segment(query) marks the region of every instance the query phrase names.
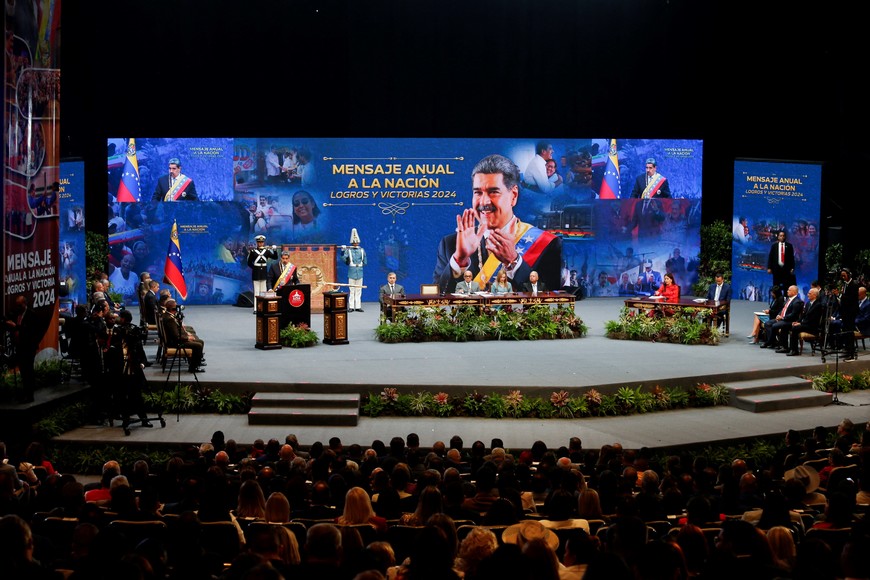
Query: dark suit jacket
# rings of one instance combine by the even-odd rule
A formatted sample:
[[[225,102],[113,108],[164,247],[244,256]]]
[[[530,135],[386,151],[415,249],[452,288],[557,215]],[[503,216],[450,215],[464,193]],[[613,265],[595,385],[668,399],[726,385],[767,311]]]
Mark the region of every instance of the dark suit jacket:
[[[730,284],[724,281],[722,288],[720,292],[719,301],[727,301],[731,300],[732,296],[732,289]],[[715,300],[716,286],[718,286],[714,283],[709,286],[708,292],[706,296],[707,300]]]
[[[169,175],[167,174],[158,178],[157,184],[154,192],[152,196],[152,201],[157,202],[163,201],[166,193],[169,189]],[[185,189],[178,201],[196,201],[198,198],[193,180],[191,179],[190,183]]]
[[[274,288],[275,284],[280,277],[283,270],[283,265],[279,260],[278,262],[274,262],[268,267],[267,274],[267,289],[271,289]],[[294,272],[289,282],[291,285],[299,285],[298,268]]]
[[[561,288],[562,239],[554,236],[543,250],[535,264],[531,265],[524,260],[514,273],[511,282],[514,288],[518,288],[527,281],[531,271],[537,271],[542,282],[553,288]],[[450,293],[454,292],[457,284],[462,278],[454,278],[450,266],[450,260],[456,248],[456,232],[442,238],[437,253],[437,260],[433,279],[443,291]],[[477,253],[471,256],[469,266],[465,269],[471,271],[476,277],[480,270]],[[483,261],[487,262],[488,252],[484,246],[481,250]]]
[[[146,323],[151,324],[157,324],[157,316],[158,308],[157,297],[150,289],[145,295],[143,300],[144,302],[144,311]]]
[[[820,299],[817,299],[813,302],[808,302],[804,308],[800,319],[800,323],[803,332],[809,332],[813,334],[817,334],[822,322],[825,310],[824,305]]]
[[[867,298],[859,303],[859,307],[858,314],[855,320],[855,324],[858,330],[863,334],[870,334],[870,298]]]
[[[631,195],[632,198],[640,198],[646,187],[646,172],[637,177]],[[669,186],[669,182],[666,177],[664,181],[653,197],[654,198],[670,198],[671,196]]]
[[[791,243],[785,241],[785,253],[784,266],[780,267],[778,263],[779,257],[779,242],[774,242],[771,246],[769,252],[767,268],[774,274],[774,283],[781,281],[781,277],[789,277],[790,283],[794,283],[794,279],[790,274],[795,268],[795,261],[794,248]]]
[[[546,284],[539,279],[537,286],[537,292],[539,293],[544,292],[548,292],[549,290]],[[532,292],[532,287],[531,282],[523,282],[523,292],[530,293]]]
[[[781,322],[786,322],[790,323],[799,321],[803,310],[803,303],[798,296],[795,297],[788,306]],[[780,314],[780,312],[771,312],[771,317],[774,318]]]

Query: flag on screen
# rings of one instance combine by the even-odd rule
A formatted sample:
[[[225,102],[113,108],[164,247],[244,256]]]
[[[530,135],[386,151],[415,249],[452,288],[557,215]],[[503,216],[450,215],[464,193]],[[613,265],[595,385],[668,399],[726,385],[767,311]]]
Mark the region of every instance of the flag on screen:
[[[180,245],[178,235],[177,222],[174,221],[171,232],[171,237],[168,248],[164,271],[164,276],[163,281],[174,287],[182,299],[186,300],[187,296],[187,292],[182,263]]]
[[[610,146],[605,166],[604,174],[599,196],[600,199],[619,199],[620,185],[619,162],[616,143],[616,139],[611,139]]]
[[[124,164],[117,196],[118,202],[140,202],[140,194],[139,171],[134,138],[130,138],[126,152],[126,159]]]

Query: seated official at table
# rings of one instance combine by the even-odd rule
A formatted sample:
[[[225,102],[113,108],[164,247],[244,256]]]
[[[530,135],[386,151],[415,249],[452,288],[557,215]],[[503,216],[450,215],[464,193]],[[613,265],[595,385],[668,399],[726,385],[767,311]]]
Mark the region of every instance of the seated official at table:
[[[529,275],[529,281],[523,284],[523,291],[535,295],[540,293],[549,291],[544,282],[539,280],[539,277],[537,271],[532,271]]]
[[[725,281],[722,273],[717,272],[715,275],[715,282],[709,286],[708,292],[706,298],[709,301],[727,302],[731,300],[732,290],[730,284]],[[717,325],[724,323],[726,314],[720,311],[717,315]]]
[[[675,279],[671,273],[664,273],[662,285],[655,291],[654,295],[659,296],[663,296],[667,302],[678,302],[680,298],[680,287],[675,283]]]
[[[473,274],[470,270],[464,271],[463,281],[457,283],[455,292],[459,294],[472,294],[480,291],[479,283],[473,280]]]
[[[379,292],[379,300],[382,312],[388,317],[392,316],[391,308],[385,305],[384,301],[385,297],[396,297],[403,296],[405,292],[404,287],[396,283],[397,279],[395,272],[390,272],[387,277],[387,284],[381,286]]]
[[[514,292],[513,288],[509,280],[508,280],[506,271],[503,268],[498,274],[496,279],[490,289],[491,293],[496,294],[505,294]]]

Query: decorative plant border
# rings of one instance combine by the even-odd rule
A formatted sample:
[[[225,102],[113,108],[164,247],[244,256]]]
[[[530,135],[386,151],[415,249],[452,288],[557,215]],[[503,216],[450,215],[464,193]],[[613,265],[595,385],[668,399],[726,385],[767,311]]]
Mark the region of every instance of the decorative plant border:
[[[832,393],[834,392],[845,393],[855,390],[865,390],[870,388],[870,370],[861,371],[853,375],[846,374],[841,372],[833,371],[829,368],[817,375],[807,375],[803,377],[812,380],[812,386],[815,390]]]
[[[585,335],[588,329],[574,311],[573,306],[534,305],[525,307],[523,312],[509,306],[499,307],[485,307],[481,310],[473,306],[458,307],[454,309],[434,307],[414,307],[396,312],[394,321],[388,321],[382,316],[380,325],[375,328],[375,334],[379,341],[389,343],[441,341],[529,340],[552,339],[574,339]]]
[[[606,337],[614,339],[689,344],[719,345],[720,331],[709,323],[712,310],[675,307],[669,316],[648,315],[654,311],[639,311],[623,307],[618,320],[605,322]]]
[[[565,390],[553,391],[549,397],[525,395],[518,389],[510,390],[505,394],[499,393],[482,394],[476,391],[454,396],[444,392],[433,393],[425,391],[400,393],[398,388],[388,387],[377,393],[369,393],[362,404],[361,414],[372,418],[382,416],[481,417],[492,418],[571,418],[627,415],[693,407],[704,407],[728,404],[729,397],[727,389],[723,385],[702,383],[688,389],[656,386],[648,391],[639,386],[634,388],[626,386],[619,388],[613,395],[605,395],[593,388],[578,394],[572,394]]]

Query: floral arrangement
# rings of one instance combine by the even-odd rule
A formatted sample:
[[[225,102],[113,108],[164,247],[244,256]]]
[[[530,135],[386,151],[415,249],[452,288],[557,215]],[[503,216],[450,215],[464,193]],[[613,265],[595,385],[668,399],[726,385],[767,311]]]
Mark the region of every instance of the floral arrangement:
[[[611,395],[605,395],[593,388],[580,392],[570,392],[566,390],[553,391],[549,396],[535,396],[523,394],[519,389],[508,390],[507,394],[497,393],[485,394],[475,391],[459,395],[451,395],[445,392],[430,393],[423,391],[415,393],[401,393],[397,387],[387,387],[378,393],[369,393],[362,405],[361,414],[368,417],[388,416],[474,417],[497,418],[569,418],[626,415],[681,408],[723,405],[728,403],[728,390],[722,385],[699,384],[687,390],[678,387],[666,388],[658,386],[646,391],[642,386],[634,387],[623,386]]]
[[[318,335],[307,325],[302,323],[298,325],[289,324],[279,332],[279,342],[284,346],[295,348],[303,348],[316,345],[319,341]]]
[[[668,316],[649,316],[645,312],[623,307],[618,320],[605,322],[606,336],[613,339],[634,340],[688,344],[700,344],[715,345],[719,343],[720,334],[718,329],[709,323],[712,313],[711,309],[674,308],[673,313]]]
[[[826,370],[817,375],[804,377],[811,379],[813,389],[824,392],[830,392],[845,393],[855,390],[864,390],[870,387],[870,370],[865,370],[853,375],[832,371],[828,367]]]
[[[383,318],[374,331],[379,341],[390,343],[431,341],[512,340],[567,339],[582,337],[588,330],[571,306],[533,305],[520,312],[508,306],[479,308],[471,306],[454,308],[413,307],[397,312],[393,322]]]

